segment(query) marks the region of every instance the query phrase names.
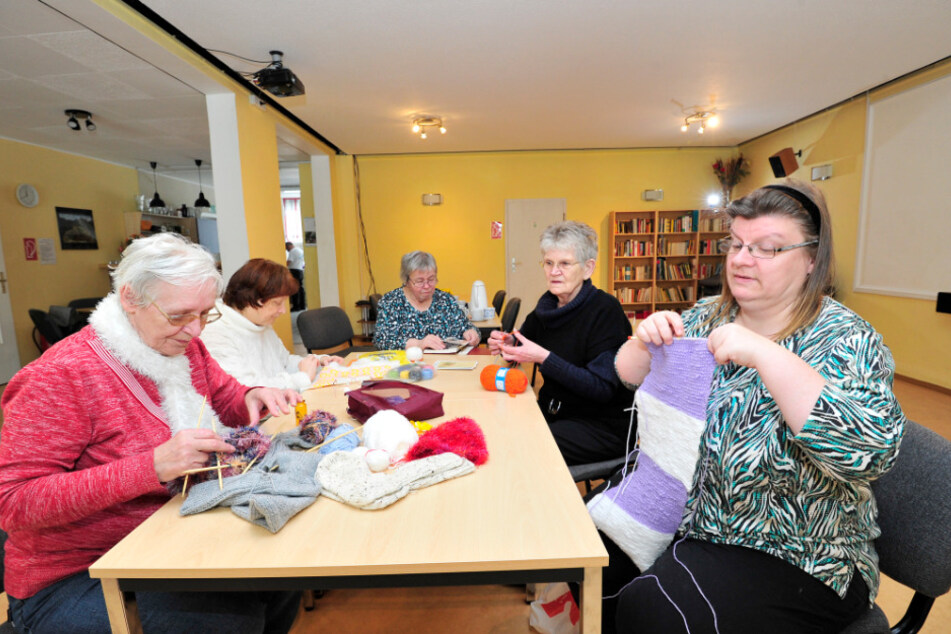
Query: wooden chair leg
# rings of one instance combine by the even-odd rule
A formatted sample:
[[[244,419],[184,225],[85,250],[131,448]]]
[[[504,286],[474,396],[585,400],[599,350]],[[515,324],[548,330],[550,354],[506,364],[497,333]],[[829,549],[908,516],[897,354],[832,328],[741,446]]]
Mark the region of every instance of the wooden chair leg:
[[[304,590],[302,597],[302,605],[305,611],[312,611],[315,606],[315,601],[314,594],[312,590]]]

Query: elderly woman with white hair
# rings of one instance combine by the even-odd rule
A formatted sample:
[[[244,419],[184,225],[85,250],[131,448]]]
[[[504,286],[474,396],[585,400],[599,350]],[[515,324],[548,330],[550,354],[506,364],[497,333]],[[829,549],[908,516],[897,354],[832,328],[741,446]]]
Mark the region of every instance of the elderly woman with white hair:
[[[490,351],[511,362],[537,364],[544,379],[538,401],[567,465],[582,464],[624,456],[626,439],[632,416],[627,410],[632,404],[631,394],[620,384],[612,363],[618,349],[632,333],[632,327],[616,298],[594,286],[591,281],[597,256],[597,234],[590,226],[573,220],[550,225],[541,236],[542,263],[549,290],[540,298],[534,311],[528,315],[520,331],[509,333],[494,331],[487,340]]]
[[[170,499],[170,484],[189,470],[206,465],[212,453],[234,451],[212,429],[217,426],[237,427],[257,424],[263,413],[286,414],[301,397],[293,390],[243,386],[219,368],[198,337],[204,325],[220,316],[214,306],[223,284],[210,253],[174,234],[160,234],[132,242],[112,277],[116,290],[99,303],[86,328],[58,343],[15,375],[2,395],[4,421],[0,446],[0,526],[10,534],[5,549],[6,589],[16,627],[31,632],[108,632],[109,622],[99,580],[88,576],[89,566]],[[299,597],[298,593],[183,593],[139,592],[136,600],[145,631],[287,632],[294,621]]]
[[[402,256],[400,271],[402,286],[385,294],[379,301],[373,344],[380,350],[402,349],[417,346],[424,349],[442,349],[446,347],[444,340],[448,338],[462,339],[472,346],[478,345],[481,337],[479,330],[472,325],[452,295],[435,287],[438,281],[436,261],[431,254],[421,251],[414,251]]]

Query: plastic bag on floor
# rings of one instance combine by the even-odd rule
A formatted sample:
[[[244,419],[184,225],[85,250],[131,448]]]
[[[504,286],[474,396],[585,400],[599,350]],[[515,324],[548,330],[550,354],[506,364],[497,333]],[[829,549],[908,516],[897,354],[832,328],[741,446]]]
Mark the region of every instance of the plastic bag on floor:
[[[580,614],[578,606],[573,597],[567,584],[562,582],[543,584],[536,600],[531,603],[530,610],[530,626],[535,630],[543,634],[575,634],[579,633]]]

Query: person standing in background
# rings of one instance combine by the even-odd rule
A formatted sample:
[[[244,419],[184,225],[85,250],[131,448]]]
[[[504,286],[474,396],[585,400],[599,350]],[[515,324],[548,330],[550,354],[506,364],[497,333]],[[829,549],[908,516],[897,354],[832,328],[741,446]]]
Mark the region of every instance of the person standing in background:
[[[305,266],[304,255],[302,248],[295,246],[292,242],[288,241],[284,245],[287,253],[287,266],[293,276],[299,284],[299,288],[297,292],[290,297],[291,304],[290,311],[294,312],[306,310],[306,297],[304,287],[304,270]]]

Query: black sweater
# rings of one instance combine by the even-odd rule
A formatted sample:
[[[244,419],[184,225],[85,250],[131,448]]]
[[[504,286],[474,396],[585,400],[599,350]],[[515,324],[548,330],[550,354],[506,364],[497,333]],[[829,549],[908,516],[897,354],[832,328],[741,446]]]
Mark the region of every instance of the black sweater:
[[[540,367],[544,382],[539,394],[539,404],[548,421],[568,418],[577,419],[602,420],[613,428],[626,432],[630,414],[623,410],[632,406],[633,394],[620,384],[613,363],[617,350],[632,335],[632,327],[616,298],[595,287],[586,279],[577,296],[567,306],[559,307],[557,298],[548,291],[542,296],[533,312],[527,316],[520,331],[524,336],[549,350],[551,354]]]

